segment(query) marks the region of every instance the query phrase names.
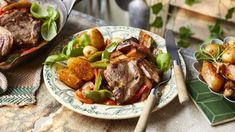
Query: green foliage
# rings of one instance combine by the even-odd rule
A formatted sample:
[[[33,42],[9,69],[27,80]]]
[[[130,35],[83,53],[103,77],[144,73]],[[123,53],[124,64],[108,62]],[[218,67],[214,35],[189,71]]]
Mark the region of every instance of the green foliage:
[[[150,25],[157,28],[161,28],[163,25],[163,21],[161,16],[157,16],[154,21],[154,22]]]
[[[66,60],[71,57],[74,57],[83,55],[84,44],[85,46],[89,41],[90,40],[89,36],[83,35],[80,38],[79,41],[75,38],[68,42],[68,44],[62,49],[61,53],[53,55],[48,56],[44,63],[44,64],[49,65],[51,65],[57,62],[60,62]],[[82,40],[81,38],[83,36]]]
[[[190,43],[188,40],[180,39],[177,43],[177,45],[183,48],[185,48],[189,47]]]
[[[43,39],[49,41],[53,39],[57,34],[57,27],[56,22],[50,19],[48,20],[46,20],[41,27],[41,34]]]
[[[31,8],[30,7],[30,12],[34,18],[42,19],[44,22],[41,27],[41,34],[43,39],[47,41],[49,41],[53,39],[57,34],[57,25],[55,21],[59,18],[59,14],[58,10],[50,6],[46,7],[48,8],[43,7],[37,2],[33,2]]]
[[[91,42],[89,35],[85,34],[82,34],[79,40],[79,43],[80,47],[84,48],[84,47],[88,46]]]
[[[180,37],[181,39],[185,39],[190,37],[194,34],[189,27],[182,26],[184,27],[180,27],[179,32],[180,30]]]
[[[157,3],[152,6],[151,6],[153,14],[157,15],[162,9],[163,6],[162,3],[158,2],[160,3]]]
[[[40,6],[40,4],[36,2],[33,2],[30,9],[30,13],[34,16],[32,17],[39,18],[47,18],[49,15],[47,10]]]
[[[171,64],[171,58],[169,53],[162,53],[158,55],[157,54],[156,61],[157,67],[161,69],[162,71],[166,71],[170,68]]]
[[[221,20],[217,19],[215,24],[214,25],[210,25],[208,26],[210,33],[210,38],[219,38],[223,33],[223,31],[221,27]]]
[[[194,4],[200,3],[202,1],[198,0],[185,0],[185,3],[190,6],[192,6]]]
[[[161,2],[160,2],[158,3],[157,3],[152,6],[151,7],[153,14],[157,15],[156,16],[155,21],[154,19],[153,24],[152,22],[150,26],[158,28],[162,28],[163,24],[163,20],[161,16],[158,16],[159,12],[162,10],[163,6]]]
[[[181,28],[180,26],[179,32],[180,40],[177,42],[178,46],[185,48],[187,48],[190,44],[189,40],[188,39],[194,34],[189,27],[182,26]]]
[[[235,7],[231,7],[233,8],[228,9],[227,13],[225,17],[227,20],[232,18],[233,12],[234,14]]]

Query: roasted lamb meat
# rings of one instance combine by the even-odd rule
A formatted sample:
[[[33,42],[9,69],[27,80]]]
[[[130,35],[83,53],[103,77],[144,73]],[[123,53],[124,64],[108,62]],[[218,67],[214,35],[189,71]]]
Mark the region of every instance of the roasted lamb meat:
[[[8,30],[12,33],[14,42],[13,42],[15,46],[22,48],[29,48],[33,47],[37,45],[40,37],[40,33],[41,21],[39,20],[34,19],[27,11],[27,10],[22,9],[20,10],[11,10],[6,12],[0,16],[0,25]]]
[[[107,67],[107,68],[104,72],[105,79],[106,79],[109,85],[109,86],[113,88],[113,94],[116,100],[119,104],[122,104],[131,99],[135,94],[137,90],[139,90],[142,85],[143,85],[144,79],[143,73],[137,65],[137,60],[135,60],[123,59],[118,62],[110,63]]]
[[[11,51],[13,43],[13,35],[6,29],[2,27],[0,27],[0,59],[5,56]]]

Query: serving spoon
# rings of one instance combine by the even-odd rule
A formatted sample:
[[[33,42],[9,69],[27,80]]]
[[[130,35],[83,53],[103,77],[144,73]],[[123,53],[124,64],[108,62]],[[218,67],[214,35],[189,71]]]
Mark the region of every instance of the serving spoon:
[[[161,82],[158,83],[157,86],[152,89],[148,97],[143,110],[141,114],[135,129],[134,132],[141,132],[145,131],[149,117],[150,114],[156,103],[158,103],[162,94],[162,91],[164,87],[159,87],[162,85],[169,81],[169,80],[171,77],[172,73],[172,69],[168,69],[163,75]]]

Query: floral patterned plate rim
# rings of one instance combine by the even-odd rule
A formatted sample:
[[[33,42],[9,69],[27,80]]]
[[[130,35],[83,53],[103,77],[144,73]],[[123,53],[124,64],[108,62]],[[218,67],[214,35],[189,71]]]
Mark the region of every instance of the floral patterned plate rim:
[[[202,65],[202,61],[197,61],[196,57],[196,51],[194,54],[194,57],[196,60],[193,64],[193,67],[198,73],[197,77],[199,80],[200,81],[206,85],[207,85],[209,90],[210,90],[210,92],[216,95],[222,96],[227,100],[232,103],[235,103],[235,101],[230,99],[222,94],[223,93],[219,93],[212,91],[214,90],[211,90],[203,78],[200,72],[201,70]],[[227,37],[225,37],[223,41],[219,39],[214,39],[210,41],[210,44],[219,44],[221,45],[225,43],[235,43],[235,37],[229,36]],[[206,45],[205,43],[200,46],[202,47]]]
[[[132,118],[140,116],[142,110],[144,106],[145,101],[132,104],[128,105],[114,106],[110,105],[94,104],[85,104],[74,98],[75,91],[68,87],[58,80],[56,73],[57,64],[51,66],[53,67],[45,65],[43,71],[43,75],[46,86],[52,96],[63,105],[72,110],[81,114],[92,117],[104,119],[125,119]],[[105,39],[115,37],[117,36],[125,38],[134,37],[138,38],[139,33],[141,29],[129,27],[121,26],[106,26],[102,27],[96,27],[103,35]],[[174,75],[165,86],[162,96],[158,105],[155,105],[154,111],[163,107],[170,103],[177,95],[177,91],[175,83],[175,78]],[[144,31],[151,35],[158,45],[163,51],[166,51],[165,41],[162,37],[150,32]],[[186,68],[185,63],[182,56],[180,54],[181,61],[181,65],[185,76],[186,74]],[[58,52],[63,48],[63,44],[59,44],[52,52],[52,54]],[[84,31],[82,31],[74,35],[77,35]]]

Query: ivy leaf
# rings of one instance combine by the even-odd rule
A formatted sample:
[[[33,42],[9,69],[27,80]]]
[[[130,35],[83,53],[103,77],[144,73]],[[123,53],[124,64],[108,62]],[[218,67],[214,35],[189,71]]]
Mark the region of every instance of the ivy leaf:
[[[180,26],[179,33],[181,39],[185,39],[189,38],[194,34],[191,30],[190,28],[183,26],[181,28]]]
[[[231,7],[233,8],[228,9],[228,11],[226,15],[226,19],[231,19],[235,9],[235,7]]]
[[[217,19],[215,25],[210,25],[208,26],[210,33],[210,37],[213,38],[219,38],[219,37],[223,32],[222,28],[221,27],[221,20]]]
[[[163,6],[161,2],[157,3],[152,6],[151,7],[153,14],[157,14],[156,15],[161,11]]]
[[[184,40],[183,41],[182,39],[178,41],[177,44],[179,46],[185,48],[189,47],[190,43],[188,41]]]
[[[154,21],[154,22],[150,25],[157,28],[161,28],[163,25],[163,21],[161,16],[157,16]]]
[[[192,6],[192,5],[200,2],[200,0],[185,0],[185,3],[190,6]]]

